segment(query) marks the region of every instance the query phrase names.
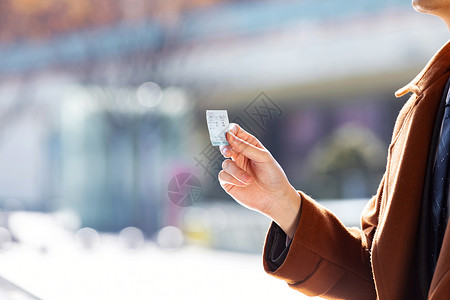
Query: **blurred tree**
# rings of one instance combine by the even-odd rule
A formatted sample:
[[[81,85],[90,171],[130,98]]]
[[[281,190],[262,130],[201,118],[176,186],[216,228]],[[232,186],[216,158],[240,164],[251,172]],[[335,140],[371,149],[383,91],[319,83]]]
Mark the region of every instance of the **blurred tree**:
[[[308,188],[316,197],[323,198],[360,198],[369,197],[372,192],[376,190],[377,185],[380,179],[385,163],[385,150],[383,144],[369,129],[353,124],[347,124],[334,132],[327,138],[322,141],[311,153],[310,165],[307,167],[311,182],[307,184]]]

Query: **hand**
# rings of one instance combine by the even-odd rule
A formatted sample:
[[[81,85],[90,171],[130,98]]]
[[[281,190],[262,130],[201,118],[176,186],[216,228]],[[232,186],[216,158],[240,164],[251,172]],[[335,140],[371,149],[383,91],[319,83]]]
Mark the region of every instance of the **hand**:
[[[218,177],[221,185],[227,193],[233,197],[237,202],[246,207],[260,212],[272,218],[285,232],[290,237],[292,237],[298,224],[301,201],[301,197],[291,185],[281,167],[266,148],[260,142],[260,141],[241,128],[236,124],[230,124],[230,129],[227,133],[227,139],[230,145],[221,147],[222,154],[227,158],[222,165],[223,170],[220,171]]]

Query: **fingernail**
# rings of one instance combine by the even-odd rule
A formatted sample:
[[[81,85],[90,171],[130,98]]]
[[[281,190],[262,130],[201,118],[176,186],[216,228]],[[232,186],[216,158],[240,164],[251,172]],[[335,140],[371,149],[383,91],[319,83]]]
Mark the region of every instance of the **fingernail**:
[[[238,133],[237,132],[237,128],[236,125],[232,124],[233,125],[230,125],[229,131],[234,134]]]
[[[224,155],[228,155],[230,151],[229,152],[229,148],[225,147],[222,149],[223,156]]]

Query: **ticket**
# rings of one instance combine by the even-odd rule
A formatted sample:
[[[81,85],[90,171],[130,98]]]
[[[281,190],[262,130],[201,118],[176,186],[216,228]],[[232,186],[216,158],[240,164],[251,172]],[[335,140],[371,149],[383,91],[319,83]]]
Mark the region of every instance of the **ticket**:
[[[226,132],[228,131],[229,123],[228,117],[227,110],[207,110],[206,113],[207,124],[211,142],[213,146],[230,145],[226,139]]]

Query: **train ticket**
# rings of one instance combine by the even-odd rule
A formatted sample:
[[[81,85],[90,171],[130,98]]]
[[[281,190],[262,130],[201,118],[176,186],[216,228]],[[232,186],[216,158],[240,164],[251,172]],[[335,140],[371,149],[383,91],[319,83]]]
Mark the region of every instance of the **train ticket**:
[[[213,146],[230,145],[226,139],[226,132],[228,131],[229,123],[228,117],[227,110],[207,110],[206,113],[207,124],[211,142]]]

